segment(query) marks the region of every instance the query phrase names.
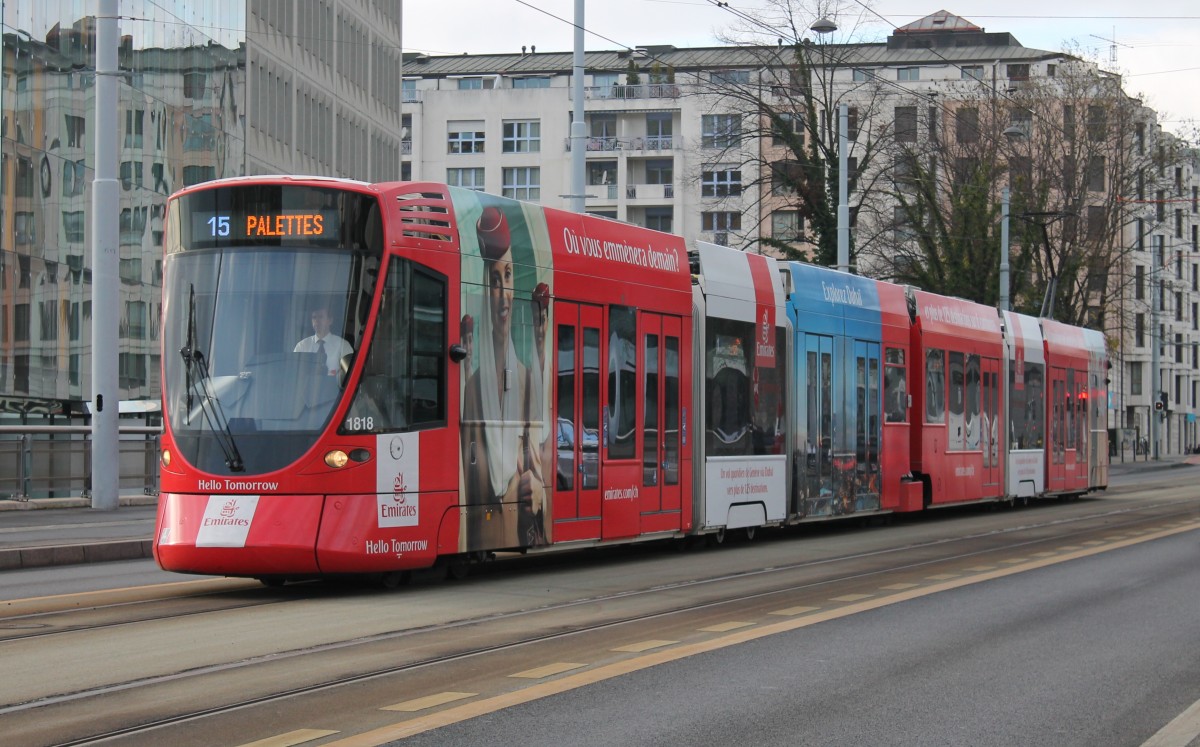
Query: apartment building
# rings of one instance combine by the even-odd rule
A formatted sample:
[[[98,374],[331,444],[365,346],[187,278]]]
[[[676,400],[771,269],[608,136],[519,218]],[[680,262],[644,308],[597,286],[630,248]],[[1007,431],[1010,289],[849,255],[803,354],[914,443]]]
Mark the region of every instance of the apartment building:
[[[1160,419],[1160,453],[1179,453],[1200,443],[1195,421],[1199,383],[1198,348],[1197,226],[1195,153],[1160,128],[1153,111],[1122,93],[1119,78],[1064,52],[1027,48],[1006,32],[989,32],[968,20],[941,11],[896,30],[882,43],[825,46],[817,36],[801,45],[698,48],[655,47],[585,53],[586,211],[751,251],[814,253],[817,234],[794,182],[803,165],[795,162],[779,122],[797,122],[793,134],[836,148],[836,104],[849,105],[849,184],[857,271],[882,278],[903,279],[902,270],[920,258],[913,226],[898,193],[911,189],[910,170],[919,163],[951,190],[981,164],[993,164],[985,194],[989,225],[981,237],[998,250],[1000,190],[1008,185],[1013,195],[1013,257],[1055,255],[1048,267],[1028,267],[1013,287],[1047,285],[1047,272],[1057,273],[1059,318],[1068,308],[1109,335],[1113,364],[1109,410],[1115,443],[1129,459],[1155,416]],[[510,53],[443,57],[405,54],[403,174],[563,207],[571,191],[572,53],[521,48]],[[1151,309],[1151,258],[1162,256],[1157,310]],[[1151,338],[1156,330],[1161,348],[1158,385],[1152,384]],[[1057,195],[1053,210],[1022,200],[1036,193]],[[1055,263],[1083,257],[1089,261],[1072,275]],[[975,275],[995,287],[998,266]],[[1167,408],[1152,409],[1159,391],[1168,392]]]

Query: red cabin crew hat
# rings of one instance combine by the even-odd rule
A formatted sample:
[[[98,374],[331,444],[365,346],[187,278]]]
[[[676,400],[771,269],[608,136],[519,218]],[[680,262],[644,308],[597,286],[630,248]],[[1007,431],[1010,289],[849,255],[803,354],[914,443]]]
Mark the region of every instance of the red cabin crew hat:
[[[532,300],[542,309],[547,309],[549,304],[550,292],[547,284],[543,282],[537,284],[532,295]]]
[[[511,247],[511,238],[507,220],[503,212],[495,206],[489,206],[484,208],[476,226],[481,254],[485,259],[494,261],[500,259]]]

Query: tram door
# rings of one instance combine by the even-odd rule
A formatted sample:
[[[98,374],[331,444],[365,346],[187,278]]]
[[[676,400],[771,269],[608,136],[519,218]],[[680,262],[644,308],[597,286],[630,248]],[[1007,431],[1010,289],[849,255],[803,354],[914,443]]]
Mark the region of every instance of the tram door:
[[[980,447],[983,453],[983,486],[994,486],[994,490],[985,490],[984,494],[989,496],[998,494],[1001,477],[999,440],[1004,437],[1004,424],[999,421],[999,398],[1000,360],[986,357],[981,360],[981,414]]]
[[[833,475],[833,408],[834,402],[833,379],[833,337],[808,334],[805,338],[804,359],[805,407],[802,421],[804,458],[801,473],[799,514],[808,516],[833,514],[835,509]]]
[[[843,500],[843,507],[846,511],[859,510],[874,510],[880,508],[880,469],[879,450],[881,429],[880,368],[880,345],[876,342],[855,340],[853,344],[854,354],[855,411],[853,436],[855,444],[852,466],[848,464],[842,477],[842,483],[848,483],[849,489],[847,499]]]
[[[640,401],[642,484],[638,501],[641,508],[640,531],[645,532],[680,529],[680,360],[681,319],[643,312],[640,316],[639,330],[641,367]]]
[[[556,327],[555,342],[556,393],[555,397],[556,413],[555,436],[556,446],[553,514],[555,521],[578,523],[579,536],[569,528],[556,525],[555,536],[563,539],[599,536],[600,502],[600,357],[602,314],[598,307],[559,301],[555,306]],[[589,519],[594,521],[592,528],[583,529]]]

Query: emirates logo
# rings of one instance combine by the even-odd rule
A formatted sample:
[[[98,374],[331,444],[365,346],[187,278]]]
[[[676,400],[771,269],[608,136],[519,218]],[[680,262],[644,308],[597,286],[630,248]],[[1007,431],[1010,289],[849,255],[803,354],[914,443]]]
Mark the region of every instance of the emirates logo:
[[[393,500],[399,504],[403,504],[406,499],[403,493],[407,492],[407,487],[403,472],[396,474],[393,483],[393,491],[394,493]]]
[[[224,504],[221,509],[221,516],[224,518],[231,518],[237,514],[238,510],[238,504],[235,499],[231,499]]]

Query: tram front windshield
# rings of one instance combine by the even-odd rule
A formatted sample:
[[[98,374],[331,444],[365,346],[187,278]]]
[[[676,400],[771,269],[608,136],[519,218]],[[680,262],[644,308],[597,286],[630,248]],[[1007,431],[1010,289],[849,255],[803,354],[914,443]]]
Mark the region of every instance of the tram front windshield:
[[[375,198],[341,190],[275,185],[247,185],[202,191],[183,196],[171,206],[165,270],[164,349],[164,396],[177,451],[198,469],[217,474],[259,474],[285,468],[309,449],[327,424],[344,392],[344,383],[360,349],[382,249],[382,230]]]

